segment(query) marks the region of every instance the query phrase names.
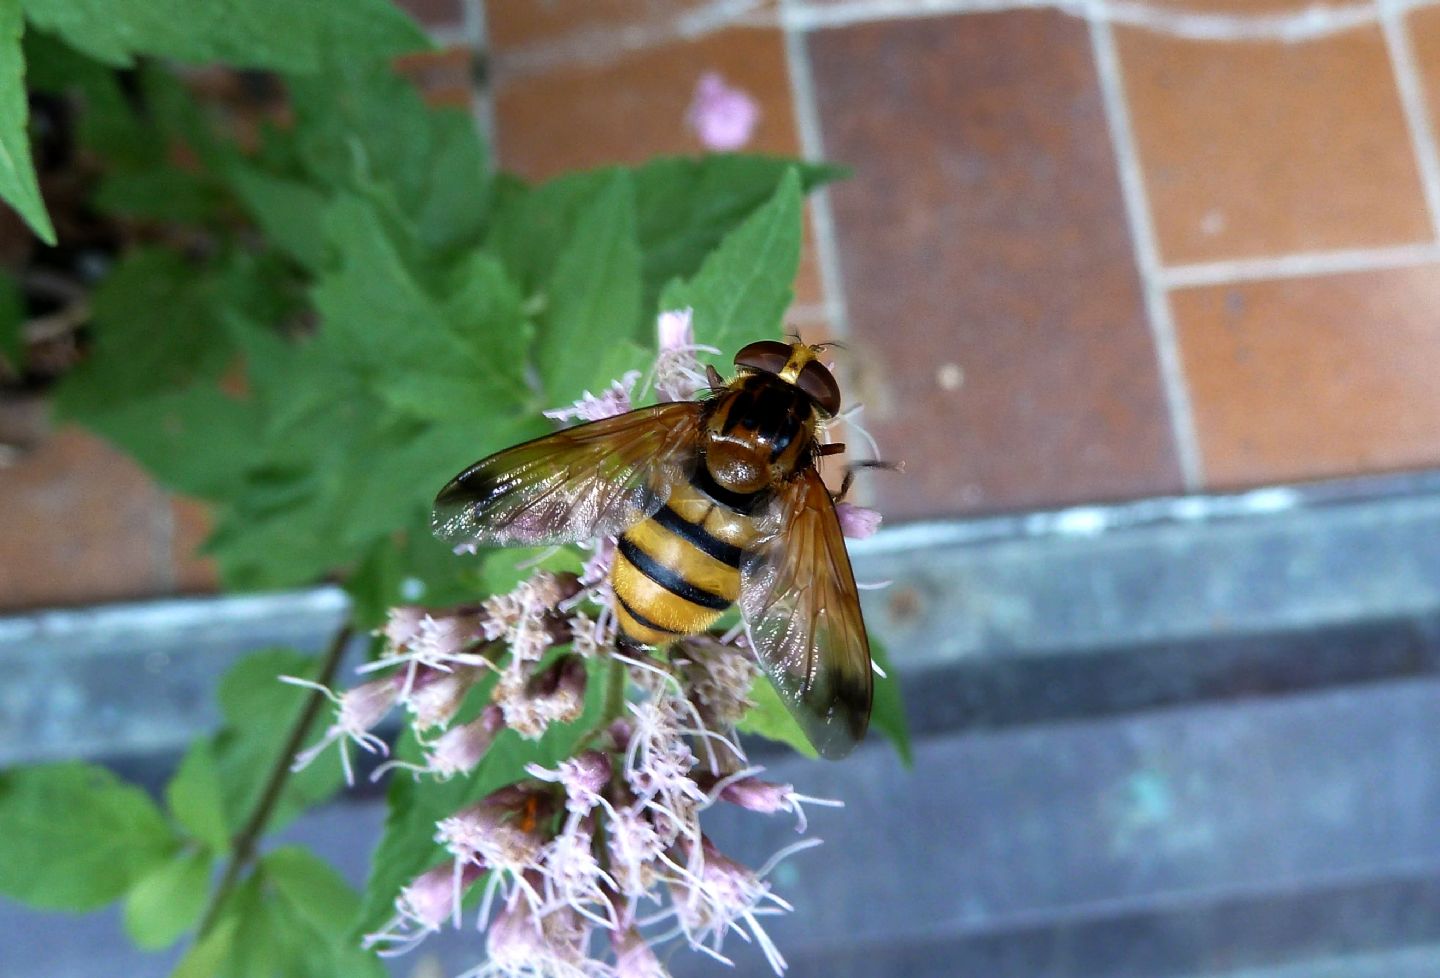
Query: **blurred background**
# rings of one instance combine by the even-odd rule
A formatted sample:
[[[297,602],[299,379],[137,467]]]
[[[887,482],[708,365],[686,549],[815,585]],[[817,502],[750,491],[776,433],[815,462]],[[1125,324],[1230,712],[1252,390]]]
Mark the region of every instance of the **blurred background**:
[[[1440,142],[1440,4],[1394,0],[1102,0],[1055,4],[993,0],[642,0],[410,0],[441,49],[405,63],[431,100],[470,108],[507,170],[537,181],[569,170],[703,149],[684,119],[701,74],[715,71],[760,108],[748,150],[835,160],[853,173],[810,201],[806,252],[789,321],[808,338],[841,339],[840,368],[884,454],[906,470],[867,478],[860,496],[886,515],[886,530],[854,547],[859,577],[891,586],[865,594],[868,619],[893,652],[910,705],[918,758],[909,773],[878,743],[838,766],[771,758],[778,778],[849,806],[813,819],[827,846],[786,866],[779,885],[800,910],[771,930],[798,974],[1100,978],[1418,978],[1440,974]],[[195,551],[209,529],[204,508],[156,489],[132,462],[82,430],[50,425],[44,385],[8,386],[0,403],[0,664],[0,764],[82,753],[138,776],[168,769],[187,737],[213,722],[207,689],[236,651],[281,638],[318,646],[340,612],[336,592],[173,601],[214,591],[215,572]],[[136,956],[110,916],[63,920],[0,906],[0,964],[27,931],[64,926],[66,940],[33,949],[0,974],[91,975],[98,954],[129,975],[164,974],[163,961]],[[293,829],[359,880],[382,813],[378,799],[354,796]],[[790,835],[778,822],[766,837],[731,840],[741,854],[770,852]],[[675,958],[676,974],[720,974],[718,965]],[[6,249],[22,248],[26,233],[7,211]],[[475,943],[453,938],[456,963],[473,964]],[[431,961],[402,958],[396,974],[424,973]]]

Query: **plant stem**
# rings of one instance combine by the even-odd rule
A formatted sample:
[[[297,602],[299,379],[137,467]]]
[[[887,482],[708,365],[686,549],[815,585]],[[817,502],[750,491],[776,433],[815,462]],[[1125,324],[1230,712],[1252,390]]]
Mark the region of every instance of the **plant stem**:
[[[254,856],[256,845],[273,813],[292,771],[292,762],[306,735],[327,698],[321,690],[311,690],[271,770],[263,791],[243,826],[235,837],[229,861],[207,908],[197,935],[204,937],[216,922],[225,901]],[[352,624],[348,619],[332,637],[315,680],[321,686],[330,687],[354,629]]]
[[[606,728],[623,714],[628,674],[624,664],[612,658],[609,665],[605,700],[603,706],[601,728]]]

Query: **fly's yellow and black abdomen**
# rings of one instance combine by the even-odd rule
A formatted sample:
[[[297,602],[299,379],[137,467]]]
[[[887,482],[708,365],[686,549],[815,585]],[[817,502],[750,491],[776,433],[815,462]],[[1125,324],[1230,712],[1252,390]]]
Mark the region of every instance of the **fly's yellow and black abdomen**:
[[[625,531],[620,538],[611,577],[621,629],[628,638],[640,644],[659,645],[708,629],[739,596],[743,543],[754,537],[748,519],[721,507],[691,485],[677,486],[669,501],[657,513]]]

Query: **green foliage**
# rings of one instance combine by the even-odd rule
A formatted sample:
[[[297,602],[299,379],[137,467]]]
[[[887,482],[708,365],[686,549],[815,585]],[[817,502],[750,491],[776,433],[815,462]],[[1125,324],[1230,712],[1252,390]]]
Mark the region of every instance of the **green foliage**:
[[[285,648],[258,651],[238,661],[223,678],[218,692],[224,724],[216,733],[193,744],[166,788],[166,800],[174,820],[202,846],[223,854],[257,803],[274,762],[299,715],[306,691],[278,681],[281,675],[313,679],[317,660]],[[308,807],[333,795],[342,782],[342,772],[331,756],[290,777],[276,805],[270,826],[280,827]],[[323,711],[306,735],[305,745],[319,738],[328,722],[328,711]]]
[[[306,949],[320,967],[315,974],[383,978],[386,972],[375,955],[360,950],[351,937],[351,927],[360,908],[360,897],[331,867],[303,849],[286,846],[271,853],[262,861],[260,872],[270,883],[280,906],[292,919],[292,927],[299,934],[310,938]]]
[[[386,972],[379,960],[350,941],[345,927],[352,918],[358,897],[324,862],[297,848],[286,847],[264,856],[255,872],[231,893],[215,924],[178,965],[171,978],[384,978]]]
[[[755,734],[789,746],[804,756],[814,759],[818,758],[818,754],[801,727],[792,715],[769,679],[762,674],[753,681],[749,696],[753,705],[737,726],[741,732]]]
[[[59,763],[12,770],[0,778],[0,894],[43,908],[78,911],[96,908],[115,899],[163,863],[177,847],[177,837],[156,806],[140,789],[122,783],[104,769],[81,763]]]
[[[28,143],[28,104],[25,86],[25,64],[20,43],[25,28],[19,0],[0,0],[0,197],[11,203],[36,233],[48,244],[55,244],[55,232],[41,197]]]
[[[536,355],[545,391],[553,404],[574,398],[576,390],[594,387],[594,357],[584,355],[596,336],[605,335],[619,339],[640,335],[641,254],[636,240],[633,185],[628,172],[615,172],[589,203],[578,212],[572,239],[562,248],[545,284],[546,308],[542,316],[543,327]]]
[[[279,681],[281,675],[313,680],[318,663],[315,658],[287,649],[270,649],[248,655],[231,668],[220,683],[219,698],[224,724],[212,740],[213,756],[220,788],[220,803],[231,835],[238,830],[258,799],[273,764],[298,717],[306,695],[305,691]],[[269,825],[277,829],[306,808],[333,795],[343,781],[342,772],[333,755],[289,777]],[[302,741],[305,745],[319,738],[329,721],[329,711],[322,711]]]
[[[119,4],[103,0],[23,0],[26,15],[35,26],[61,36],[68,44],[105,63],[121,67],[131,65],[138,54],[196,63],[218,61],[243,66],[298,72],[315,72],[326,56],[374,63],[386,57],[429,45],[417,26],[385,0],[311,0],[299,4],[282,0],[209,0],[201,5],[187,0],[130,0]]]
[[[904,765],[908,767],[913,765],[913,751],[899,681],[885,647],[871,635],[870,640],[872,656],[885,675],[876,677],[872,708],[871,726],[889,739]]]
[[[430,46],[420,29],[387,0],[311,0],[298,4],[285,0],[130,0],[119,4],[103,0],[0,0],[0,197],[14,206],[42,239],[54,245],[56,236],[39,193],[27,137],[27,107],[24,81],[26,62],[20,43],[27,18],[33,28],[58,36],[70,47],[108,65],[131,66],[139,55],[197,63],[213,61],[299,73],[316,73],[324,64],[342,64],[359,75],[397,54]],[[111,185],[105,199],[113,208],[178,219],[197,218],[208,208],[188,191],[203,190],[179,171],[156,167],[124,185]],[[454,175],[463,163],[439,153],[445,175]],[[115,109],[117,101],[106,98],[96,109]],[[87,94],[99,94],[105,85],[92,83]],[[90,69],[91,83],[101,76]]]
[[[802,199],[799,176],[789,169],[769,201],[726,237],[688,281],[673,281],[663,292],[661,303],[665,309],[693,308],[696,339],[722,350],[719,362],[725,365],[733,348],[759,335],[779,335],[782,315],[792,299],[791,285],[799,267]]]
[[[231,821],[226,812],[219,768],[215,755],[215,746],[209,737],[193,742],[166,788],[166,803],[174,820],[199,843],[218,853],[228,851],[232,830]]]
[[[210,887],[212,860],[208,853],[199,851],[178,854],[155,868],[137,881],[127,894],[124,905],[124,922],[127,931],[137,946],[151,950],[167,947],[197,924],[205,906]]]

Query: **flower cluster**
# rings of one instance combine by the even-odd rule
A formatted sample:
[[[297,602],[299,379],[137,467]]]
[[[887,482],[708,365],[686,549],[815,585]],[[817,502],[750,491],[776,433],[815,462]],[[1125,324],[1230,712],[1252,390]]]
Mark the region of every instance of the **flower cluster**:
[[[420,763],[388,762],[440,780],[471,772],[497,737],[507,730],[529,741],[582,716],[589,682],[606,683],[605,710],[567,758],[552,766],[528,765],[522,779],[439,821],[434,832],[448,859],[414,879],[399,895],[393,919],[367,942],[387,954],[408,950],[429,934],[460,922],[463,897],[478,887],[478,924],[487,931],[487,961],[466,976],[663,976],[654,945],[677,937],[722,961],[725,936],[735,930],[758,943],[778,973],[785,963],[760,924],[764,915],[789,909],[765,879],[776,861],[814,841],[787,848],[757,870],[722,855],[702,830],[701,814],[718,803],[766,813],[792,813],[803,830],[805,797],[788,785],[766,782],[748,761],[734,734],[757,671],[744,644],[704,635],[680,642],[661,656],[620,649],[597,583],[584,587],[578,575],[538,572],[509,592],[476,605],[445,610],[396,608],[383,630],[387,652],[365,669],[386,673],[337,696],[334,721],[320,742],[297,759],[302,765],[338,741],[347,776],[353,775],[347,745],[382,754],[387,746],[371,731],[391,710],[404,710],[423,752]],[[476,717],[465,719],[466,701],[480,708]]]
[[[350,746],[382,756],[389,748],[373,731],[391,711],[403,711],[421,751],[418,761],[387,760],[375,772],[404,767],[415,777],[446,779],[471,774],[499,736],[534,742],[561,724],[573,734],[573,750],[556,764],[528,764],[514,782],[437,822],[434,838],[447,857],[402,888],[392,919],[366,942],[383,953],[405,952],[434,932],[464,923],[466,894],[477,897],[472,919],[486,934],[487,960],[463,977],[529,976],[631,978],[666,975],[655,948],[676,940],[724,962],[724,939],[733,932],[757,944],[778,974],[786,963],[762,926],[762,917],[791,909],[773,890],[767,876],[780,860],[819,841],[803,839],[754,869],[721,853],[701,826],[704,811],[722,803],[765,814],[790,813],[804,832],[804,803],[833,804],[762,779],[734,735],[758,672],[743,634],[691,636],[657,653],[618,644],[607,574],[615,549],[612,541],[599,541],[579,574],[536,572],[509,592],[451,609],[396,608],[383,629],[385,653],[362,669],[375,677],[339,695],[325,690],[336,705],[334,721],[319,742],[296,759],[302,765],[337,743],[347,777],[353,779]],[[689,398],[709,383],[695,356],[688,310],[662,316],[660,357],[648,380],[666,399]],[[638,373],[551,416],[594,421],[629,409]]]

